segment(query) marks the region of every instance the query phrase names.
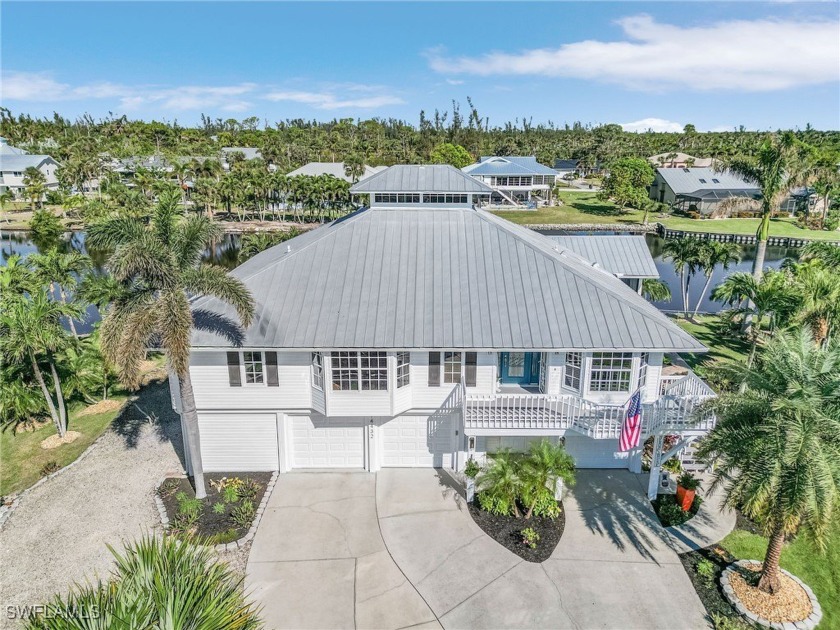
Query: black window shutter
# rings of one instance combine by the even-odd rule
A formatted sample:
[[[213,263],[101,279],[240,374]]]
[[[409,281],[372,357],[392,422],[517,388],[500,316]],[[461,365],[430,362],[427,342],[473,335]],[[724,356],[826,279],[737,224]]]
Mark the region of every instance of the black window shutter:
[[[230,387],[238,387],[242,385],[239,361],[239,352],[233,351],[235,352],[227,352],[227,361]]]
[[[467,387],[476,387],[477,363],[477,353],[473,352],[467,352],[465,355],[465,378]]]
[[[279,386],[278,365],[278,359],[277,352],[266,352],[265,355],[267,374],[267,385],[275,387]]]
[[[441,356],[439,352],[429,352],[429,368],[428,383],[430,387],[435,387],[440,386],[440,374]]]

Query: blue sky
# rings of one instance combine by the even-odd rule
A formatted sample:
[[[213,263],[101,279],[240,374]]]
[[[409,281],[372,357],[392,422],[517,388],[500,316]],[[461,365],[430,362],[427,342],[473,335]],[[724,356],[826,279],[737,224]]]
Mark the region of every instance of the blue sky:
[[[631,129],[677,129],[690,122],[700,129],[805,127],[840,129],[840,5],[836,3],[683,2],[433,3],[362,2],[256,3],[191,2],[187,3],[48,3],[2,2],[2,105],[14,111],[35,115],[126,114],[132,117],[196,123],[202,113],[222,118],[254,116],[273,122],[287,118],[398,117],[416,124],[420,110],[448,109],[453,98],[465,107],[468,94],[493,125],[524,116],[538,122],[620,123]]]

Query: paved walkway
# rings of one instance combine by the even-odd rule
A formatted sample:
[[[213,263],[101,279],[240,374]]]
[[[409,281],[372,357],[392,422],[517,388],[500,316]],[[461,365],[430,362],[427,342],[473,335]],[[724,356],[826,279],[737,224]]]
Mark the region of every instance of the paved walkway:
[[[711,484],[711,475],[699,475],[702,480],[701,492],[703,503],[695,516],[686,523],[680,526],[669,527],[665,529],[671,537],[672,545],[678,553],[684,553],[706,547],[717,543],[728,535],[736,527],[736,512],[723,505],[722,491],[719,487],[714,493],[707,494],[707,490]]]
[[[566,531],[551,559],[541,564],[527,563],[490,539],[473,523],[461,496],[445,472],[421,469],[388,469],[374,476],[361,473],[300,473],[281,476],[253,544],[245,586],[262,605],[267,628],[404,628],[408,626],[458,628],[705,628],[704,609],[646,498],[639,478],[625,471],[579,471],[578,484],[566,501]]]
[[[155,484],[164,473],[183,469],[176,449],[181,449],[180,421],[171,409],[168,387],[165,381],[161,384],[152,384],[141,391],[137,403],[143,410],[158,417],[160,421],[153,426],[134,406],[129,407],[83,461],[28,493],[0,532],[0,627],[15,627],[6,617],[6,607],[43,604],[56,593],[65,593],[74,584],[96,576],[107,577],[112,564],[112,556],[105,544],[120,548],[122,540],[134,538],[160,526],[152,497]]]

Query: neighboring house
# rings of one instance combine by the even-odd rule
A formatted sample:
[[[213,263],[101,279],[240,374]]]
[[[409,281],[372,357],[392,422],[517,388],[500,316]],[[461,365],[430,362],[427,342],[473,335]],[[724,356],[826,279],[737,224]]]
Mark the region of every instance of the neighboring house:
[[[604,270],[614,275],[640,294],[642,292],[642,280],[659,278],[659,273],[644,236],[618,235],[554,235],[549,237],[563,248],[572,251]]]
[[[38,155],[30,154],[24,150],[9,145],[4,138],[0,138],[0,193],[8,191],[14,194],[16,198],[24,198],[26,186],[24,182],[25,170],[30,167],[35,167],[45,175],[45,190],[56,190],[59,186],[57,176],[58,162],[48,155]]]
[[[554,165],[554,169],[559,177],[563,179],[570,179],[579,174],[579,160],[575,159],[556,159]]]
[[[310,176],[329,175],[353,183],[352,178],[346,174],[345,165],[343,162],[311,162],[287,174],[289,177],[302,176]],[[364,165],[364,172],[358,181],[363,180],[387,168],[383,166],[375,167]]]
[[[675,209],[698,212],[703,215],[709,215],[718,212],[724,207],[730,206],[735,202],[747,202],[748,207],[757,206],[754,202],[761,199],[760,190],[756,184],[728,171],[718,171],[712,168],[657,168],[655,177],[650,189],[650,198],[666,204]]]
[[[699,158],[680,152],[668,152],[650,156],[646,159],[654,166],[664,168],[711,168],[714,164],[713,158]]]
[[[694,406],[714,393],[692,373],[678,379],[661,374],[665,352],[705,352],[704,347],[615,276],[545,236],[470,206],[470,196],[487,191],[487,186],[449,166],[394,166],[352,187],[351,193],[370,195],[374,205],[264,251],[232,271],[253,294],[257,306],[250,328],[238,335],[234,310],[212,296],[193,301],[195,322],[190,367],[199,419],[202,460],[206,471],[281,470],[336,468],[375,471],[385,467],[441,467],[461,470],[471,456],[479,460],[504,446],[520,450],[536,439],[562,440],[580,468],[624,468],[640,472],[642,448],[618,453],[618,437],[628,398],[641,389],[644,404],[642,440],[654,435],[660,448],[665,434],[692,440],[710,430],[714,418],[693,416]],[[173,380],[173,402],[178,407],[177,380]]]
[[[555,182],[558,175],[556,171],[539,163],[534,156],[486,156],[480,158],[478,162],[463,168],[463,172],[490,186],[493,190],[490,200],[491,205],[530,205],[534,207],[540,201],[550,201]]]

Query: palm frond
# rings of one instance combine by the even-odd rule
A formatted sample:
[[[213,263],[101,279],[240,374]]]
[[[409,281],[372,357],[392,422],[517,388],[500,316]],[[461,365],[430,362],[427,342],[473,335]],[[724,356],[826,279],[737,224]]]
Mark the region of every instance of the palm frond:
[[[253,318],[255,307],[254,299],[242,281],[230,275],[222,268],[210,265],[202,265],[197,268],[184,272],[182,277],[186,290],[193,295],[211,295],[231,304],[236,310],[243,328],[248,328]]]

